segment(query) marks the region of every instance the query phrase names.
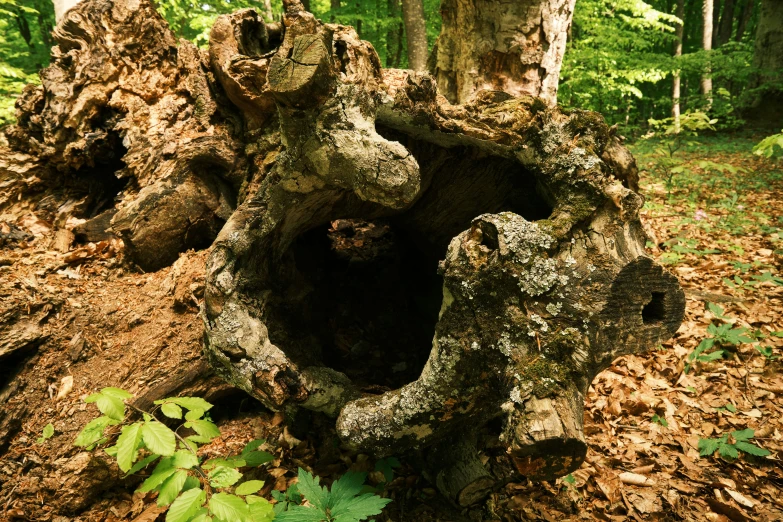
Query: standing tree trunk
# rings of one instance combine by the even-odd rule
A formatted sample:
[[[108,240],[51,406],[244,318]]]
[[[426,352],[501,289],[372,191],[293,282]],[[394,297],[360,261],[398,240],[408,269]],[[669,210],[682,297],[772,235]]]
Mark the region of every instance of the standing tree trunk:
[[[762,88],[747,116],[760,124],[764,124],[779,130],[781,119],[783,119],[783,1],[777,0],[762,0],[760,7],[759,18],[756,36],[753,65],[758,69],[758,75],[755,80],[755,85]]]
[[[720,16],[722,8],[726,9],[724,4],[723,6],[721,0],[713,0],[712,17],[712,27],[713,27],[711,43],[711,49],[716,49],[719,45],[718,41],[720,24]]]
[[[560,71],[574,8],[575,0],[537,0],[529,2],[499,2],[491,0],[443,0],[441,7],[443,22],[441,33],[437,41],[434,59],[434,71],[440,91],[453,103],[464,103],[471,99],[477,91],[484,89],[503,91],[515,96],[526,95],[538,96],[551,106],[555,106]]]
[[[738,22],[737,30],[735,38],[735,41],[741,42],[745,32],[748,23],[752,15],[755,4],[755,0],[745,0],[743,6],[742,13]]]
[[[408,64],[410,69],[417,71],[422,71],[426,70],[427,64],[427,56],[428,50],[426,34],[426,25],[422,0],[402,0],[402,6],[406,37],[408,56]]]
[[[80,0],[53,0],[55,15],[55,19],[58,24],[63,17],[66,12],[73,7],[78,4]]]
[[[783,3],[779,0],[762,0],[760,10],[755,44],[754,61],[753,65],[762,71],[762,81],[778,79],[783,69]]]
[[[703,0],[703,7],[702,11],[703,17],[703,27],[702,48],[706,51],[711,51],[712,47],[713,23],[713,0]],[[707,100],[708,110],[711,106],[712,96],[712,86],[711,69],[709,65],[706,66],[701,79],[701,91]]]
[[[393,68],[399,67],[403,45],[404,29],[404,24],[401,22],[395,26],[390,24],[386,33],[386,67]],[[400,0],[387,0],[387,6],[389,18],[397,18],[400,14]]]
[[[675,133],[680,133],[680,115],[681,81],[680,72],[678,68],[673,74],[672,102],[673,100],[672,115],[674,121]],[[680,23],[676,25],[675,30],[674,57],[675,61],[682,56],[684,26],[684,0],[677,0],[675,15],[680,19]]]
[[[270,21],[270,22],[274,20],[274,14],[271,2],[271,0],[262,0],[262,13],[266,20]]]
[[[734,0],[725,0],[719,24],[717,42],[717,46],[722,46],[731,40],[733,26],[735,6]]]

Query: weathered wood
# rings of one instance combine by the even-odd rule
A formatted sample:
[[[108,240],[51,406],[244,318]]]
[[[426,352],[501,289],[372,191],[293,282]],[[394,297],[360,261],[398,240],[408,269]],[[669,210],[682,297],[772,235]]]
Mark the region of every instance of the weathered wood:
[[[467,431],[446,438],[425,451],[424,462],[424,473],[426,478],[438,487],[445,497],[458,506],[466,507],[484,499],[491,490],[497,483],[496,479],[488,472],[478,457],[475,432]]]
[[[430,76],[405,71],[381,71],[350,30],[316,24],[307,14],[295,14],[289,2],[284,43],[272,61],[290,69],[286,76],[270,72],[284,148],[256,193],[237,209],[219,236],[208,264],[204,311],[208,357],[221,375],[277,411],[296,405],[337,416],[338,432],[347,446],[381,456],[441,444],[467,423],[478,427],[499,416],[503,421],[502,440],[516,469],[534,479],[548,479],[576,470],[586,453],[582,424],[583,397],[593,377],[619,355],[641,351],[672,335],[682,319],[685,301],[676,279],[645,256],[635,162],[611,129],[594,113],[551,110],[539,100],[490,91],[480,92],[472,103],[455,107],[440,99]],[[305,258],[316,255],[304,233],[340,217],[387,221],[411,240],[423,260],[441,258],[442,302],[429,357],[418,379],[380,395],[359,392],[367,383],[356,383],[332,367],[325,355],[329,341],[306,329],[318,314],[317,281],[302,271]],[[455,457],[434,467],[453,470],[454,484],[441,479],[440,489],[455,502],[467,502],[485,491],[486,478],[469,458]],[[297,43],[315,56],[304,66],[284,61]],[[292,101],[290,92],[310,93],[306,100]],[[362,353],[361,342],[345,348]],[[323,43],[331,33],[333,45]]]
[[[453,103],[466,103],[480,90],[491,89],[513,94],[538,96],[550,105],[555,105],[561,65],[576,0],[541,0],[522,2],[499,2],[492,0],[445,0],[441,3],[442,27],[431,60],[431,67],[441,92]]]
[[[77,241],[88,242],[96,242],[108,240],[116,236],[110,232],[111,225],[111,221],[117,211],[114,209],[109,209],[86,221],[74,227],[73,232]]]
[[[453,106],[440,95],[431,76],[410,71],[382,70],[376,51],[349,27],[320,23],[295,0],[286,0],[282,24],[265,24],[252,9],[218,17],[207,54],[175,39],[147,0],[83,0],[58,26],[53,64],[43,74],[43,88],[29,88],[20,100],[19,124],[7,132],[14,153],[0,157],[17,191],[33,190],[22,181],[34,171],[45,182],[62,178],[65,193],[78,192],[97,180],[105,196],[94,201],[116,201],[110,230],[121,236],[132,259],[145,271],[170,264],[183,249],[212,245],[204,291],[205,354],[217,374],[274,410],[311,409],[336,418],[337,431],[347,447],[381,456],[422,450],[427,474],[452,502],[466,506],[486,495],[493,480],[478,458],[473,435],[459,435],[466,425],[473,431],[499,424],[510,467],[533,479],[547,479],[573,471],[584,458],[583,397],[593,377],[619,355],[646,350],[673,334],[683,317],[684,297],[675,278],[645,256],[635,162],[614,131],[595,113],[550,108],[552,84],[538,76],[540,98],[480,89],[485,83],[470,84],[471,102]],[[147,403],[205,378],[202,366],[176,375],[141,399]],[[529,72],[556,77],[542,46]],[[497,63],[521,60],[519,53],[508,51]],[[518,94],[529,92],[518,86],[488,84]],[[379,382],[368,369],[385,369]],[[108,210],[96,203],[92,216]]]
[[[17,154],[12,167],[20,185],[25,178],[34,180],[35,185],[22,190],[40,190],[41,196],[71,192],[78,197],[103,191],[117,211],[113,221],[114,232],[121,236],[137,264],[145,270],[155,270],[173,262],[184,249],[208,246],[236,204],[237,191],[248,176],[241,145],[232,134],[241,121],[227,104],[221,110],[198,50],[190,42],[178,42],[163,19],[149,2],[129,2],[121,0],[90,0],[69,9],[55,30],[51,65],[41,72],[42,86],[27,88],[18,102],[17,124],[5,131],[10,146]],[[80,217],[90,218],[90,208]],[[118,205],[111,201],[118,192]]]
[[[0,361],[4,361],[8,357],[28,354],[44,341],[49,335],[43,326],[49,316],[56,311],[61,303],[57,301],[53,302],[44,301],[31,303],[25,306],[19,306],[4,311],[0,316]]]

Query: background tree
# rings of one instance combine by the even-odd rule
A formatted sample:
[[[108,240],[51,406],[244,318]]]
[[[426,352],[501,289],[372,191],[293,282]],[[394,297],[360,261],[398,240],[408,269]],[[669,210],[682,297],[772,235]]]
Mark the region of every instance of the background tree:
[[[712,0],[703,0],[703,7],[702,11],[703,19],[702,48],[706,51],[712,50],[714,5]],[[708,99],[708,105],[711,105],[712,85],[712,80],[709,67],[707,65],[701,79],[701,88],[702,94]]]
[[[507,92],[515,96],[524,94],[542,97],[550,106],[556,103],[559,77],[575,0],[564,0],[525,2],[496,2],[489,0],[444,0],[441,7],[442,29],[436,45],[433,70],[441,91],[451,102],[464,103],[479,89],[493,89]]]
[[[754,103],[753,117],[762,122],[768,122],[776,127],[780,126],[780,122],[783,117],[783,2],[776,0],[762,0],[756,36],[753,64],[759,71],[754,83],[760,90]]]
[[[672,115],[674,122],[675,133],[680,133],[680,107],[681,85],[680,70],[674,70],[672,74],[672,80],[673,84],[672,91]],[[684,30],[684,0],[676,0],[676,9],[675,16],[681,20],[675,26],[675,31],[674,54],[675,61],[682,56],[682,41]]]
[[[426,33],[425,15],[422,0],[402,0],[402,8],[405,25],[405,30],[407,39],[409,68],[418,71],[424,71],[426,68],[428,52]]]

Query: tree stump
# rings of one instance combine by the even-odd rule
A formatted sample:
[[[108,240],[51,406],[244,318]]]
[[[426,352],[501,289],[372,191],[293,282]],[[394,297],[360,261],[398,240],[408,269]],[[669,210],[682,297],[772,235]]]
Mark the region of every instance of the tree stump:
[[[554,109],[538,98],[485,90],[463,106],[448,103],[427,73],[382,69],[376,52],[352,28],[319,22],[296,1],[286,0],[282,24],[267,24],[251,9],[218,18],[212,30],[209,53],[175,40],[147,0],[85,0],[70,11],[55,33],[60,47],[40,89],[29,91],[19,104],[19,125],[8,133],[16,172],[26,171],[19,154],[39,154],[28,166],[49,177],[131,179],[118,198],[112,224],[141,268],[152,269],[170,263],[183,248],[210,243],[225,218],[208,260],[203,315],[207,359],[218,374],[274,410],[305,408],[332,416],[345,446],[377,457],[420,451],[424,472],[453,503],[467,505],[482,499],[497,481],[478,459],[477,434],[495,433],[515,470],[534,480],[547,480],[576,470],[586,455],[583,421],[584,396],[594,376],[620,355],[641,352],[672,336],[683,318],[684,296],[675,277],[645,256],[635,162],[598,113]],[[123,165],[96,173],[98,150],[110,150]]]

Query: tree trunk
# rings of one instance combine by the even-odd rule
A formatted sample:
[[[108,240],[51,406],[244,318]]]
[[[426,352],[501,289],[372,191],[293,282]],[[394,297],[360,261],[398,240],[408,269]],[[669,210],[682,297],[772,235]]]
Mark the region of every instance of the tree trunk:
[[[422,71],[426,70],[428,49],[423,4],[422,0],[401,0],[405,28],[409,68],[415,71]]]
[[[32,51],[34,48],[31,38],[31,34],[28,21],[24,16],[21,9],[14,9],[14,17],[16,24],[21,36],[24,40],[30,51]]]
[[[712,50],[713,20],[713,0],[703,0],[703,7],[702,11],[703,19],[703,25],[702,46],[703,50],[708,51]],[[701,79],[701,92],[707,100],[708,110],[711,105],[712,88],[711,69],[709,65],[707,65]]]
[[[403,48],[404,23],[400,22],[396,27],[390,24],[386,34],[386,68],[395,68],[399,67]],[[399,17],[401,8],[400,4],[400,0],[387,0],[387,5],[389,17]]]
[[[734,18],[735,5],[734,0],[725,0],[719,24],[717,46],[721,46],[727,43],[731,40]]]
[[[742,13],[738,22],[737,31],[734,41],[741,42],[745,32],[745,30],[753,12],[753,9],[755,5],[755,0],[745,0],[743,6]]]
[[[264,15],[265,19],[270,21],[270,22],[274,20],[274,12],[272,7],[271,0],[263,0],[262,4],[263,8],[262,13]]]
[[[37,196],[55,202],[52,221],[89,217],[90,229],[121,235],[131,258],[145,271],[173,263],[182,250],[211,244],[204,293],[205,354],[217,374],[274,410],[305,408],[332,416],[344,445],[379,457],[421,450],[423,471],[455,504],[466,505],[481,499],[496,481],[477,457],[476,439],[494,437],[505,450],[509,467],[532,479],[547,480],[576,470],[587,453],[582,424],[584,396],[594,376],[620,355],[648,350],[676,332],[684,314],[684,296],[675,278],[645,255],[635,160],[599,114],[548,108],[539,98],[481,91],[466,105],[445,102],[429,74],[381,68],[377,52],[350,27],[321,23],[296,0],[286,0],[282,24],[266,24],[252,8],[219,17],[211,30],[208,54],[177,40],[147,0],[85,0],[57,27],[52,65],[42,73],[42,87],[29,87],[19,101],[19,123],[7,132],[10,147],[0,158],[15,183],[5,185],[0,205],[9,203],[40,179]],[[15,350],[26,350],[41,336],[7,335]]]
[[[673,103],[672,114],[676,134],[680,133],[680,110],[681,84],[680,71],[676,70],[673,74],[673,78],[672,99]],[[675,15],[682,21],[675,28],[675,33],[674,54],[675,60],[682,56],[683,39],[684,29],[684,0],[676,0],[676,10]]]
[[[66,12],[78,4],[80,0],[53,0],[55,14],[55,18],[57,25],[61,21]]]
[[[726,7],[722,5],[721,0],[713,0],[712,17],[712,27],[713,29],[712,34],[711,45],[711,49],[715,49],[719,46],[718,39],[719,38],[720,20],[721,9]]]
[[[754,58],[754,66],[762,70],[763,79],[779,79],[780,72],[783,68],[783,3],[776,0],[762,0],[760,8],[758,25],[756,35]]]
[[[783,2],[775,0],[762,0],[760,7],[758,25],[756,35],[753,64],[759,71],[754,83],[761,89],[752,107],[746,114],[748,118],[754,120],[758,124],[768,126],[777,130],[783,117]]]
[[[515,96],[526,95],[539,96],[551,107],[556,104],[559,75],[574,8],[575,0],[539,0],[532,2],[498,2],[490,0],[444,0],[441,5],[443,25],[436,44],[433,69],[440,91],[451,103],[464,103],[471,99],[477,91],[484,89],[503,91]]]

